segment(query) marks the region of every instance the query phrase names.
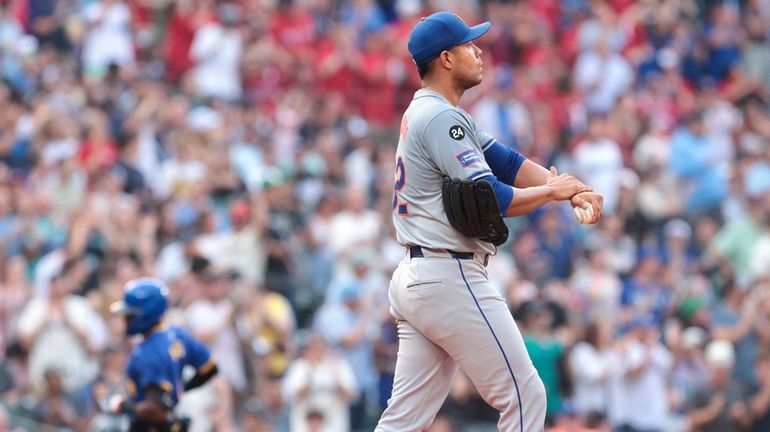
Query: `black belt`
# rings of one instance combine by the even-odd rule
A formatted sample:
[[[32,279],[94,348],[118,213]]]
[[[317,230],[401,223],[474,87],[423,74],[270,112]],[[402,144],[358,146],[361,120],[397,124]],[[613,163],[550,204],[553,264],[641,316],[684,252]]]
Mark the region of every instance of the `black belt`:
[[[453,258],[466,260],[470,259],[474,259],[475,255],[473,252],[458,252],[449,250],[445,250],[446,253]],[[424,258],[425,255],[421,246],[409,246],[408,249],[410,258]],[[488,261],[488,256],[486,253],[484,256],[484,265],[486,265]]]

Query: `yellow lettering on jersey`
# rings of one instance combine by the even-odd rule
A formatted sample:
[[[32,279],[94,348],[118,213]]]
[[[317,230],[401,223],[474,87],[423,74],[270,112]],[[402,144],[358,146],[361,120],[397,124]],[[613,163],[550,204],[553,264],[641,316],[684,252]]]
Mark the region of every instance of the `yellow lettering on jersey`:
[[[161,389],[170,393],[174,390],[173,384],[167,381],[161,381],[163,382],[159,382],[158,385]]]
[[[169,348],[169,352],[170,356],[174,359],[177,360],[181,358],[185,355],[185,351],[184,347],[180,341],[175,341]]]

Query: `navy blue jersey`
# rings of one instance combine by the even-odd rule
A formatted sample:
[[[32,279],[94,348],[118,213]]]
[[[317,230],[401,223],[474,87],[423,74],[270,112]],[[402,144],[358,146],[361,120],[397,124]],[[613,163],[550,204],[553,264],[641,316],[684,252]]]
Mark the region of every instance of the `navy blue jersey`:
[[[175,405],[183,389],[182,371],[185,366],[190,366],[200,373],[204,373],[215,365],[207,348],[180,328],[172,326],[155,332],[146,337],[132,352],[127,364],[128,390],[131,402],[135,403],[145,400],[144,390],[150,385],[157,385],[171,394]]]

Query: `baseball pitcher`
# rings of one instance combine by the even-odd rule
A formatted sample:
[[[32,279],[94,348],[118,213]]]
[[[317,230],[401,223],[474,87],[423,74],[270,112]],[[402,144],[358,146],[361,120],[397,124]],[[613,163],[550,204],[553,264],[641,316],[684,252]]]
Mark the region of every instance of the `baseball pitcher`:
[[[509,235],[502,218],[522,215],[553,201],[570,201],[580,224],[595,224],[601,216],[602,197],[573,176],[546,169],[496,141],[493,137],[478,128],[470,115],[458,107],[462,94],[482,81],[481,50],[472,42],[488,31],[490,22],[469,27],[455,14],[440,12],[418,21],[409,38],[408,47],[423,82],[402,118],[400,137],[396,153],[393,216],[398,241],[405,246],[405,258],[394,272],[389,290],[391,311],[398,324],[399,348],[392,396],[377,426],[377,432],[426,431],[447,396],[458,367],[469,377],[485,401],[500,412],[498,427],[501,431],[540,431],[544,426],[546,403],[544,387],[524,347],[522,338],[503,298],[488,281],[486,267],[488,257]]]

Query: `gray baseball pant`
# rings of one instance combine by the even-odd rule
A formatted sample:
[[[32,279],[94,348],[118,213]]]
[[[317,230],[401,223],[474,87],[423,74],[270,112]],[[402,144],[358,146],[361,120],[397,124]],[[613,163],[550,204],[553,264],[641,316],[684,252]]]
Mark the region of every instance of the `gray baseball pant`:
[[[430,254],[423,258],[405,258],[395,271],[389,289],[391,312],[398,323],[399,345],[392,396],[374,432],[396,432],[425,431],[431,424],[446,398],[459,366],[469,378],[485,401],[500,412],[498,430],[508,432],[543,431],[546,411],[546,398],[544,386],[527,353],[523,340],[504,299],[489,282],[482,258],[477,255],[475,259],[455,259],[448,255]]]

